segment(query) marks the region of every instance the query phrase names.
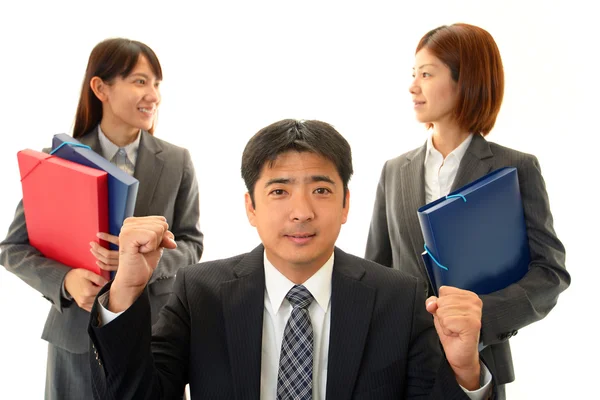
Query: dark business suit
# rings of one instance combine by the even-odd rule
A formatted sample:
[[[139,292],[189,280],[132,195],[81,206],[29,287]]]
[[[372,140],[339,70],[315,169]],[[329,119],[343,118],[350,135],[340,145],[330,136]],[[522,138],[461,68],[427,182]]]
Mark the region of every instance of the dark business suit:
[[[134,212],[134,216],[157,215],[165,216],[178,244],[177,250],[165,253],[150,281],[149,289],[151,309],[155,321],[159,310],[165,304],[172,289],[176,272],[180,267],[196,263],[201,258],[203,236],[199,228],[199,199],[198,186],[189,153],[186,149],[170,144],[142,131],[135,168],[134,175],[140,182]],[[86,331],[90,313],[78,307],[74,301],[66,301],[61,295],[62,282],[70,268],[45,257],[33,247],[29,243],[22,202],[18,206],[7,236],[0,246],[0,264],[37,290],[53,305],[47,318],[42,337],[50,343],[47,377],[47,398],[86,398],[85,393],[91,390],[86,354],[89,349],[89,340]],[[97,128],[78,139],[82,143],[88,145],[97,153],[102,154]],[[53,393],[48,393],[49,387],[58,387]],[[80,362],[76,360],[84,360],[84,368],[82,373]],[[77,377],[82,381],[86,380],[86,385],[79,383]]]
[[[259,399],[265,286],[263,256],[264,248],[260,245],[250,253],[223,260],[213,261],[182,269],[177,276],[173,295],[163,309],[151,335],[147,295],[143,294],[121,316],[102,327],[98,327],[97,302],[92,310],[90,331],[93,347],[90,354],[95,399],[171,399],[181,395],[185,385],[189,381],[192,399]],[[436,345],[438,338],[429,315],[424,308],[425,297],[418,280],[405,274],[347,254],[336,248],[332,277],[331,316],[326,395],[328,399],[402,399],[406,398],[467,399]],[[108,284],[99,295],[110,289]]]
[[[517,168],[530,248],[531,260],[528,273],[518,282],[502,290],[482,296],[483,306],[481,341],[486,346],[480,354],[499,384],[505,384],[514,380],[514,375],[509,340],[521,328],[546,316],[556,303],[559,295],[570,285],[570,276],[565,268],[565,249],[556,236],[546,190],[537,159],[531,155],[522,153],[487,141],[480,135],[475,134],[459,166],[452,190],[456,189],[498,168],[510,166]],[[425,204],[424,167],[426,149],[426,145],[385,162],[378,186],[373,214],[366,249],[366,258],[421,278],[428,282],[421,255],[424,243],[417,215],[417,209]],[[431,287],[426,286],[424,290],[432,294]]]

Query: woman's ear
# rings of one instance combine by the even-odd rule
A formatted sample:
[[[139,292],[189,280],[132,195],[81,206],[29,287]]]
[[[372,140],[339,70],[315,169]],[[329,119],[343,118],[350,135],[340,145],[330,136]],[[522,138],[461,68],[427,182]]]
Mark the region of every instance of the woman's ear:
[[[107,99],[107,86],[102,79],[96,76],[94,76],[90,81],[90,87],[91,89],[94,93],[97,98],[102,102],[106,101]]]

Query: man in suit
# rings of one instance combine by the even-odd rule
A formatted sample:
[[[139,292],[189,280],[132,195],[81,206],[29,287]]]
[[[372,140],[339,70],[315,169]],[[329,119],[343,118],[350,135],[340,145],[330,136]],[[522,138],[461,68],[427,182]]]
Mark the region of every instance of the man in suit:
[[[176,247],[162,217],[129,218],[125,223],[120,236],[119,268],[115,279],[100,291],[92,312],[89,331],[93,347],[91,362],[95,399],[162,399],[179,397],[189,382],[192,398],[297,399],[406,399],[423,398],[465,399],[486,397],[491,384],[488,370],[480,364],[477,350],[482,306],[476,294],[452,288],[442,289],[439,298],[425,298],[421,283],[415,278],[348,254],[334,247],[342,224],[346,223],[350,198],[347,184],[353,171],[349,143],[332,127],[324,122],[284,120],[262,129],[247,144],[242,159],[242,175],[248,189],[245,199],[248,221],[257,228],[262,244],[249,253],[180,269],[173,293],[151,332],[146,285],[161,255]],[[444,347],[445,359],[437,345],[439,339]]]

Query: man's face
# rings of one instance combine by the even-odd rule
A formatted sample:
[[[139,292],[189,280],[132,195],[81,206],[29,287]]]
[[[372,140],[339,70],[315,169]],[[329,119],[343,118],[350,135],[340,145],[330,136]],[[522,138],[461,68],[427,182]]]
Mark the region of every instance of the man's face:
[[[333,163],[320,155],[308,152],[289,151],[279,155],[271,167],[267,163],[263,167],[254,189],[254,207],[248,192],[245,199],[246,211],[251,225],[257,228],[258,233],[265,248],[267,259],[281,272],[287,276],[286,272],[306,274],[309,278],[328,260],[332,253],[342,225],[346,222],[349,208],[349,193],[347,193],[344,207],[344,192],[343,183]]]

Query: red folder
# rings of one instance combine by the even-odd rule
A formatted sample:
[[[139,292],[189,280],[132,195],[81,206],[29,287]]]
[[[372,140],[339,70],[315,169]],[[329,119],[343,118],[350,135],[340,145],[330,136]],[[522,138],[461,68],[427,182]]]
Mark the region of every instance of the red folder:
[[[101,269],[96,265],[96,259],[90,251],[90,242],[94,241],[108,249],[108,243],[97,238],[95,233],[108,231],[108,205],[107,172],[85,166],[37,151],[27,149],[17,152],[23,193],[23,205],[30,244],[36,248],[45,256],[73,268],[84,268],[109,279],[109,272]]]

